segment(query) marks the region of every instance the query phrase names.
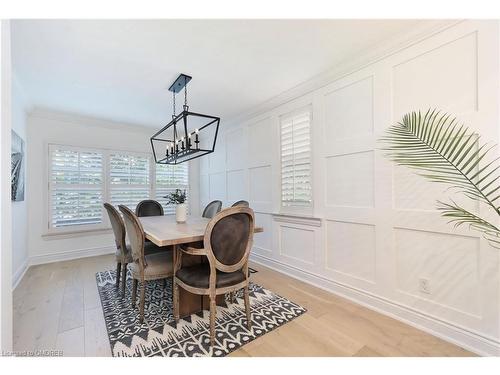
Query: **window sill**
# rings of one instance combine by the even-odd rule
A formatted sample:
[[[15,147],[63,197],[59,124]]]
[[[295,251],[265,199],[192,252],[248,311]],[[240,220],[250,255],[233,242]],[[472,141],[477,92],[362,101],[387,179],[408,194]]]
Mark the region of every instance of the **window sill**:
[[[41,237],[47,240],[51,240],[65,238],[71,238],[75,237],[88,236],[98,234],[106,234],[112,232],[112,227],[103,228],[72,230],[56,231],[43,233]]]
[[[311,215],[299,214],[277,213],[273,213],[272,215],[275,221],[282,222],[300,224],[306,225],[310,226],[321,227],[321,218],[315,217]]]

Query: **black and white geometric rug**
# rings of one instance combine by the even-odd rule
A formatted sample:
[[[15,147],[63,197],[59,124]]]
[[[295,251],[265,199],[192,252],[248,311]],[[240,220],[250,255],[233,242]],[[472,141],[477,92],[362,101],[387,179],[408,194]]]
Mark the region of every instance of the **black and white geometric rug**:
[[[257,338],[287,323],[306,312],[305,308],[254,283],[250,283],[250,296],[252,328],[249,332],[247,328],[242,290],[236,294],[235,303],[228,303],[224,306],[217,306],[216,333],[215,346],[211,349],[209,343],[209,312],[205,310],[201,312],[179,320],[178,324],[173,320],[171,286],[171,278],[167,282],[167,286],[163,287],[163,281],[155,281],[147,282],[144,323],[139,324],[139,310],[131,307],[131,296],[132,280],[128,274],[125,298],[115,287],[116,275],[115,270],[96,273],[96,279],[113,356],[165,356],[169,357],[194,356],[224,356]]]

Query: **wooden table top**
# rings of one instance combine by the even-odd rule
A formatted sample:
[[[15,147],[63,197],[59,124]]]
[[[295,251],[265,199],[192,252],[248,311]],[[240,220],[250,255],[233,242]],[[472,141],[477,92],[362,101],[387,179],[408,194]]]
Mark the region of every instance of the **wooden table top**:
[[[148,239],[158,246],[166,246],[194,242],[203,240],[206,227],[210,219],[188,215],[187,222],[180,224],[176,222],[175,215],[166,215],[162,216],[139,217],[145,233],[146,238]],[[264,232],[262,227],[255,227],[254,233]]]

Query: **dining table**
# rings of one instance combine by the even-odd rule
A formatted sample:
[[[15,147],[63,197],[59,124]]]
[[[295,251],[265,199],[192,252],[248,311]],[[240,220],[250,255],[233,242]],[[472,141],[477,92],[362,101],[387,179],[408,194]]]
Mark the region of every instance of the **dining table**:
[[[173,247],[173,253],[174,255],[173,264],[177,264],[175,257],[178,255],[177,247],[181,245],[199,242],[203,241],[207,225],[211,219],[193,215],[189,215],[184,223],[178,223],[174,215],[157,216],[138,217],[143,227],[146,239],[158,246],[163,247]],[[209,301],[207,296],[195,295],[179,287],[179,312],[180,317],[185,317],[209,309]],[[205,256],[195,256],[186,254],[182,254],[182,262],[181,267],[186,267],[208,261]],[[216,300],[218,305],[225,305],[225,295],[219,295]],[[263,232],[263,227],[254,226],[254,233],[258,233]]]

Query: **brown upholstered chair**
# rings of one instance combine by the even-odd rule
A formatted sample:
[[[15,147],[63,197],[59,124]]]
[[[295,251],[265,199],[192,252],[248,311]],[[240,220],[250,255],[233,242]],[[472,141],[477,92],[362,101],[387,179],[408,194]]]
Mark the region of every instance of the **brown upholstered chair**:
[[[116,278],[116,287],[119,288],[120,276],[122,276],[122,294],[124,295],[126,286],[127,264],[133,263],[130,245],[126,244],[126,232],[123,220],[119,213],[115,208],[115,207],[108,203],[104,203],[104,206],[108,214],[114,234],[116,247],[117,249],[115,253],[117,263]],[[146,255],[166,250],[166,248],[160,248],[150,242],[146,242],[144,251]]]
[[[140,298],[140,322],[142,323],[144,319],[145,287],[145,282],[154,280],[165,279],[173,275],[173,268],[172,251],[168,250],[152,253],[154,254],[145,254],[145,238],[144,231],[140,222],[137,217],[130,209],[122,205],[118,206],[123,215],[125,226],[127,231],[127,235],[130,243],[132,260],[131,267],[131,271],[133,279],[132,300],[132,306],[135,307],[138,282],[141,281]]]
[[[162,206],[158,201],[154,200],[144,200],[140,202],[139,202],[137,206],[136,207],[135,213],[138,217],[157,216],[163,216],[164,214],[164,210]]]
[[[203,248],[184,246],[177,247],[173,289],[174,303],[174,317],[178,322],[179,316],[179,286],[189,292],[200,295],[208,295],[210,300],[210,344],[214,346],[215,336],[216,297],[218,295],[236,291],[243,288],[248,328],[251,328],[249,296],[248,261],[253,241],[254,225],[254,212],[250,208],[242,207],[235,207],[226,209],[216,214],[208,224],[204,235]],[[207,257],[208,262],[182,268],[182,253],[193,255],[202,255]]]
[[[219,200],[215,200],[211,202],[205,207],[205,208],[203,212],[202,217],[207,218],[212,218],[219,212],[220,212],[222,206],[222,202]]]
[[[249,207],[249,202],[245,200],[240,200],[238,201],[234,203],[233,203],[231,207],[235,207],[239,206],[244,207]]]

